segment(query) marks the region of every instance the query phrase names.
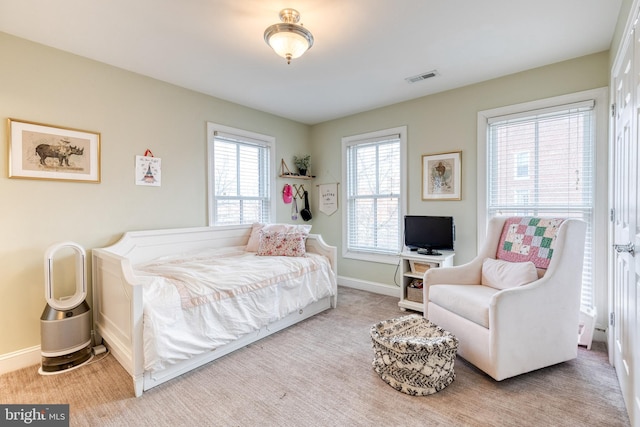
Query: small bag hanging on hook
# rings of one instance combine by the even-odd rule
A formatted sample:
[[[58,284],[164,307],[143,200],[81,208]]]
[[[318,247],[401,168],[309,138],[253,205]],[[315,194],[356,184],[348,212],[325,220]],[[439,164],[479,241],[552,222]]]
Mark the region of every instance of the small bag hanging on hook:
[[[312,219],[312,214],[309,208],[308,195],[308,193],[305,189],[304,194],[304,209],[301,210],[300,213],[301,216],[304,221],[308,221]]]
[[[293,196],[293,190],[290,184],[285,184],[284,188],[283,189],[283,200],[285,204],[288,204],[292,202]]]
[[[298,218],[298,214],[297,199],[295,198],[293,198],[292,209],[291,207],[292,211],[291,219],[293,220],[297,220]]]

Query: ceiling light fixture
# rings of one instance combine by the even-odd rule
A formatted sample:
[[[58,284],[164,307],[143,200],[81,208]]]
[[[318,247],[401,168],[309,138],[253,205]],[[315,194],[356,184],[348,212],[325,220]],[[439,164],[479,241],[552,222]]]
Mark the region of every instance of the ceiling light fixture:
[[[299,12],[294,9],[288,8],[280,11],[279,16],[283,23],[275,24],[268,27],[264,33],[264,41],[280,56],[286,59],[289,65],[291,60],[302,56],[307,50],[313,46],[314,38],[310,31],[298,24],[300,17]]]

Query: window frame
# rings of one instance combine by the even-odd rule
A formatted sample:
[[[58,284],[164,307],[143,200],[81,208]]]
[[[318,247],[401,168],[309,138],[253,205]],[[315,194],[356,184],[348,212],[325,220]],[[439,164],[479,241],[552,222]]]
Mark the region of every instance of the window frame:
[[[232,224],[216,225],[215,220],[215,196],[214,192],[215,186],[215,152],[214,148],[215,138],[215,132],[232,135],[253,144],[262,145],[267,149],[269,154],[268,169],[265,173],[264,179],[269,187],[268,192],[268,211],[269,218],[264,219],[264,222],[273,222],[276,217],[276,196],[275,163],[276,141],[274,137],[210,122],[207,122],[207,186],[208,226],[213,227],[232,227],[240,225],[240,223]]]
[[[397,264],[398,260],[397,256],[402,251],[404,227],[403,219],[407,211],[407,126],[401,126],[392,128],[344,137],[342,139],[342,181],[345,186],[341,199],[342,205],[345,209],[342,209],[342,256],[346,258],[374,262],[389,264]],[[394,134],[399,135],[400,153],[399,177],[400,183],[399,206],[399,248],[397,253],[391,253],[387,254],[371,251],[350,249],[348,236],[349,230],[349,205],[348,201],[349,197],[349,189],[347,155],[348,148],[353,145],[369,143],[373,140],[388,136]]]
[[[609,226],[607,212],[608,200],[606,180],[598,179],[599,176],[608,176],[607,169],[608,102],[608,93],[607,88],[600,88],[528,102],[478,112],[477,117],[477,183],[477,246],[479,251],[486,237],[486,230],[489,219],[487,202],[489,170],[488,166],[489,152],[489,142],[488,137],[490,120],[497,117],[518,114],[528,115],[531,111],[557,107],[590,100],[594,100],[594,147],[593,160],[594,176],[593,180],[592,241],[591,263],[592,273],[592,305],[601,308],[606,305],[606,288],[601,285],[606,284],[607,266],[607,246]]]

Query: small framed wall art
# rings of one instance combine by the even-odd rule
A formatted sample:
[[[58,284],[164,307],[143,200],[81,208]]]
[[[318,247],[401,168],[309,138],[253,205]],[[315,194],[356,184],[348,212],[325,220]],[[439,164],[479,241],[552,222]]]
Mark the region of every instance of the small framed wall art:
[[[154,157],[153,153],[148,148],[143,156],[136,156],[136,162],[135,181],[136,185],[145,186],[152,186],[161,187],[161,159]]]
[[[424,155],[422,157],[422,200],[461,200],[461,151],[454,152]]]
[[[17,120],[9,118],[8,122],[9,134],[9,178],[64,180],[100,183],[100,134],[88,131]]]

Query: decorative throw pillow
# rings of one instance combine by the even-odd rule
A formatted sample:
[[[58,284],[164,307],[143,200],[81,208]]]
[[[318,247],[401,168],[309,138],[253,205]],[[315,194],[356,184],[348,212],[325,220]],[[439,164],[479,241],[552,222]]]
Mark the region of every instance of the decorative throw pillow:
[[[537,270],[533,262],[529,261],[525,262],[511,262],[486,258],[483,263],[481,284],[487,286],[497,289],[505,289],[524,285],[532,282],[538,279]]]
[[[261,238],[260,233],[262,231],[289,232],[299,232],[305,234],[305,239],[313,226],[305,224],[298,225],[294,224],[283,224],[277,223],[273,224],[257,223],[252,224],[252,230],[245,250],[249,252],[257,252]]]
[[[306,252],[305,243],[307,234],[298,232],[261,231],[261,236],[257,253],[260,256],[283,256],[298,257],[305,256]]]

